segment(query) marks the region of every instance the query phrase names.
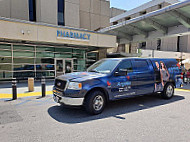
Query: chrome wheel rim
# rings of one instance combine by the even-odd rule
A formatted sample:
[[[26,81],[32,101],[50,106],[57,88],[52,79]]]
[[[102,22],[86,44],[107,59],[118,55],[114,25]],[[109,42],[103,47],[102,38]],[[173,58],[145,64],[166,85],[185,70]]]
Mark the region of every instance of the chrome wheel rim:
[[[172,86],[170,84],[167,88],[166,93],[168,97],[171,97],[173,95],[173,91],[174,91]]]
[[[98,111],[101,110],[104,104],[104,100],[102,96],[99,95],[95,97],[93,101],[93,106],[94,110]]]

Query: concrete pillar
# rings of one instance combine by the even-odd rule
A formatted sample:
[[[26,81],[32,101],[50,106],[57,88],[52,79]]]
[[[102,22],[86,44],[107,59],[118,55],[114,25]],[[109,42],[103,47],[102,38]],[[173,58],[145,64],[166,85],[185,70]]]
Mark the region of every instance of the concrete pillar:
[[[107,49],[102,49],[100,50],[99,51],[99,60],[107,57]]]

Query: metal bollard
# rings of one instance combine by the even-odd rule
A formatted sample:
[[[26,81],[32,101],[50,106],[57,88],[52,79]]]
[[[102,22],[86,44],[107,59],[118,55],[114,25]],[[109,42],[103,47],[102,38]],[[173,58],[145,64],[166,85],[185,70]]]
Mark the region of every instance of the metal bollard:
[[[42,91],[42,97],[45,97],[46,93],[46,88],[45,81],[45,77],[42,77],[41,79]]]
[[[12,92],[13,98],[11,99],[16,100],[17,98],[17,83],[16,78],[13,78],[12,81]]]

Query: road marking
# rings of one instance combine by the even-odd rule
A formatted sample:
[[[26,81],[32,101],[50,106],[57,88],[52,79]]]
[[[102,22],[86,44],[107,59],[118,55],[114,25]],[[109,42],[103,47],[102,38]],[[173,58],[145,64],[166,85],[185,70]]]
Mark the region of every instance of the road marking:
[[[40,96],[43,94],[40,92],[28,92],[30,93],[25,93],[17,94],[17,96],[18,98],[23,97],[36,96]],[[0,99],[12,98],[12,94],[0,94]],[[46,95],[51,95],[54,93],[51,91],[46,91]]]

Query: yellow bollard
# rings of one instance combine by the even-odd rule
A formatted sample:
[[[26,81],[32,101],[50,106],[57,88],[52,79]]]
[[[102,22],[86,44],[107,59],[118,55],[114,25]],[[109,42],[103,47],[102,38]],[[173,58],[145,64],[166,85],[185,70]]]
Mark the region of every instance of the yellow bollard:
[[[28,90],[29,92],[33,92],[34,90],[34,78],[28,78]]]

